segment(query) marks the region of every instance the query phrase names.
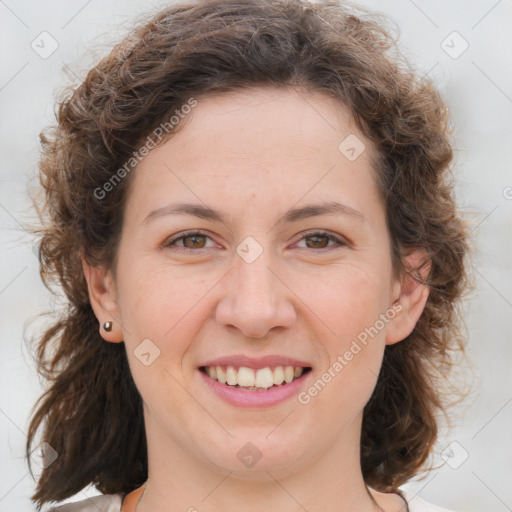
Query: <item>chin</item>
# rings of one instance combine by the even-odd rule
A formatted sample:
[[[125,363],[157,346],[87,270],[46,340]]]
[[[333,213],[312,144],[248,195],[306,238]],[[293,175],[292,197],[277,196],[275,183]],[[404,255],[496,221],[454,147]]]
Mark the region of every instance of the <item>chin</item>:
[[[228,441],[220,444],[213,448],[212,444],[208,444],[208,452],[204,457],[213,468],[222,473],[231,472],[230,477],[248,481],[252,480],[267,481],[273,477],[288,475],[300,469],[305,464],[308,457],[306,447],[298,441],[305,437],[287,432],[285,436],[276,436],[272,439],[271,429],[266,428],[264,434],[262,429],[258,429],[258,433],[251,436],[248,431],[244,429],[244,435],[235,436]]]

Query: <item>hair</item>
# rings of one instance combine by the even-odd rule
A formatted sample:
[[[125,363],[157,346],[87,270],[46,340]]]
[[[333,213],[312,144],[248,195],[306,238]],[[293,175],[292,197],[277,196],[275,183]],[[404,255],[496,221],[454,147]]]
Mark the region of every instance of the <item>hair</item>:
[[[361,133],[375,144],[374,176],[384,203],[391,242],[393,270],[402,277],[408,273],[430,287],[426,305],[412,333],[402,342],[386,347],[374,393],[364,408],[361,438],[361,468],[366,485],[390,493],[419,472],[425,464],[438,434],[440,413],[446,413],[448,393],[443,385],[457,355],[465,352],[460,301],[468,283],[465,260],[469,252],[468,229],[457,210],[453,194],[451,161],[453,154],[446,105],[428,77],[420,77],[403,58],[386,19],[355,6],[331,0],[312,3],[300,0],[196,0],[172,5],[140,23],[88,72],[82,84],[68,87],[58,103],[57,124],[41,132],[40,182],[43,192],[36,205],[42,224],[37,230],[41,280],[52,291],[65,293],[65,305],[38,339],[35,355],[39,372],[49,384],[33,408],[26,447],[27,460],[38,429],[44,424],[43,438],[59,455],[43,470],[32,498],[39,510],[45,502],[65,500],[91,483],[103,494],[132,491],[148,479],[147,450],[141,398],[131,376],[124,344],[105,343],[99,333],[81,264],[82,253],[89,264],[114,269],[123,218],[123,209],[133,173],[126,172],[104,195],[97,192],[133,157],[143,141],[190,99],[258,87],[281,87],[331,95],[350,111]],[[420,276],[421,268],[406,268],[404,255],[417,248],[424,248],[430,268],[425,279]],[[161,143],[182,127],[181,123],[157,143]]]

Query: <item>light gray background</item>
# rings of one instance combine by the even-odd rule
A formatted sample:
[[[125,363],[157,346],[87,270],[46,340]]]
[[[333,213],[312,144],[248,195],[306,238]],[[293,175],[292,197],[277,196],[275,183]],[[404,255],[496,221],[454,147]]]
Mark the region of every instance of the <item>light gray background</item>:
[[[457,427],[438,441],[438,454],[453,442],[451,455],[445,450],[446,462],[438,456],[441,468],[409,487],[426,500],[459,511],[512,511],[512,427],[511,347],[512,287],[510,266],[512,195],[511,151],[512,73],[510,62],[512,7],[511,0],[414,0],[379,1],[366,0],[359,3],[388,14],[401,28],[401,41],[409,58],[421,72],[430,74],[449,102],[458,150],[456,164],[457,196],[464,211],[472,214],[476,228],[473,232],[478,250],[473,267],[477,289],[465,304],[468,332],[470,337],[469,354],[475,365],[477,392],[459,413]],[[35,488],[23,458],[29,411],[42,390],[22,337],[26,322],[51,306],[50,296],[39,280],[37,260],[29,237],[22,232],[21,225],[33,216],[27,194],[27,184],[34,181],[39,148],[38,135],[42,128],[53,122],[54,92],[68,81],[65,73],[81,76],[93,61],[98,41],[116,41],[139,15],[166,6],[167,2],[77,0],[48,2],[0,0],[0,38],[2,61],[0,71],[0,136],[1,150],[0,187],[0,340],[2,351],[0,361],[0,512],[35,510],[28,498]],[[30,46],[45,30],[59,43],[56,51],[44,60]],[[457,58],[452,58],[441,47],[458,54],[465,42],[452,32],[457,31],[470,46]],[[74,500],[98,493],[90,488],[77,495]]]

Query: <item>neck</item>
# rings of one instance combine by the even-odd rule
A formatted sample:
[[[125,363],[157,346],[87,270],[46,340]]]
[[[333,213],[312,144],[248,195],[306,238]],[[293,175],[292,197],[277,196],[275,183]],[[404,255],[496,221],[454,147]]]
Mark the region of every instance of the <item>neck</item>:
[[[211,462],[204,464],[204,458],[196,457],[183,447],[182,441],[171,439],[158,424],[146,423],[148,438],[148,478],[145,495],[136,512],[144,512],[161,509],[161,504],[172,505],[172,510],[183,510],[207,512],[219,512],[227,510],[243,510],[247,512],[258,512],[265,509],[278,509],[282,512],[296,512],[298,507],[309,511],[338,512],[345,510],[357,510],[361,512],[385,511],[377,492],[367,490],[360,468],[359,435],[357,428],[348,429],[347,436],[340,436],[337,442],[318,455],[305,454],[306,464],[292,460],[285,465],[264,465],[264,457],[249,470],[240,470],[240,464],[230,468],[222,468]],[[136,495],[139,499],[143,491],[141,487]],[[238,446],[244,446],[244,442],[240,441]]]

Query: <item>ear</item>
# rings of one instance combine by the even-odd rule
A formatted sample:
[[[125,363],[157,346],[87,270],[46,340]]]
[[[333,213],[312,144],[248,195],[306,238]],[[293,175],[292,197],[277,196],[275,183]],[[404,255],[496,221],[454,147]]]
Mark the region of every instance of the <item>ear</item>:
[[[116,292],[113,278],[111,272],[101,266],[95,267],[90,266],[82,256],[81,258],[84,275],[87,282],[90,302],[96,317],[99,323],[99,331],[104,340],[109,342],[118,343],[123,341],[122,329],[118,320],[119,316],[119,311]],[[112,330],[106,331],[103,326],[105,322],[112,322]]]
[[[418,281],[426,281],[430,272],[431,264],[427,252],[422,248],[414,250],[406,256],[404,260],[405,274],[401,280],[397,281],[394,285],[393,296],[395,300],[393,307],[396,314],[388,324],[386,332],[386,344],[391,345],[403,340],[412,332],[420,317],[424,309],[429,293],[429,286]]]

